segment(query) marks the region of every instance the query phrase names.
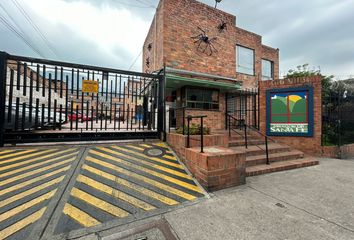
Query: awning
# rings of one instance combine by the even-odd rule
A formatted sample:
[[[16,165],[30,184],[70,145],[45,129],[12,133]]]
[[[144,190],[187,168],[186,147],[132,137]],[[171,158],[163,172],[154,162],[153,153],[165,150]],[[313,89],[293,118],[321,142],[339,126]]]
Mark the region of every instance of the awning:
[[[218,89],[224,91],[231,92],[236,90],[240,90],[241,86],[239,82],[231,83],[227,83],[219,81],[204,80],[196,78],[191,78],[178,76],[176,75],[175,75],[170,74],[166,75],[166,88],[171,89],[176,89],[180,88],[184,86],[192,86],[205,87]]]

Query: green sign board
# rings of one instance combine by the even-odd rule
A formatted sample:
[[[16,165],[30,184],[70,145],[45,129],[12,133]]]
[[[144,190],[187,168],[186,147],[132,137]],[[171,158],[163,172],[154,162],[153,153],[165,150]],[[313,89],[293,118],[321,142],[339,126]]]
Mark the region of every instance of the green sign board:
[[[266,95],[267,99],[267,135],[274,136],[313,136],[313,95],[311,86],[304,88],[299,88],[277,89],[268,90]]]

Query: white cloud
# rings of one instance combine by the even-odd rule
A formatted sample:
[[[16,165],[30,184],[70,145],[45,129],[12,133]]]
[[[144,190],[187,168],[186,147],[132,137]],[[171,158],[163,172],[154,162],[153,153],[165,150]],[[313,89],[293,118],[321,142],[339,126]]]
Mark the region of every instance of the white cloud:
[[[148,21],[144,20],[133,14],[130,10],[123,8],[112,8],[106,4],[98,7],[82,1],[69,2],[61,0],[25,0],[27,4],[36,15],[52,28],[50,31],[55,31],[55,26],[63,25],[72,32],[78,35],[82,38],[94,44],[99,50],[109,58],[114,58],[117,53],[117,49],[121,49],[131,55],[131,59],[125,59],[131,63],[141,50],[142,46],[150,24]],[[70,42],[71,35],[66,36],[67,42]]]

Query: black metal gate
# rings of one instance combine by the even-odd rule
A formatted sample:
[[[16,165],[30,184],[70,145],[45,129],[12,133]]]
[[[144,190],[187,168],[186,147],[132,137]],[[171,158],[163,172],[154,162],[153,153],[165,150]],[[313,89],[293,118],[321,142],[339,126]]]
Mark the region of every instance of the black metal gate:
[[[1,106],[0,115],[0,146],[8,143],[58,141],[134,139],[158,138],[163,130],[163,87],[164,79],[162,74],[149,74],[83,65],[38,59],[10,55],[0,51],[0,102]]]
[[[258,90],[254,89],[252,90],[242,90],[232,93],[228,93],[226,99],[227,111],[227,115],[231,115],[233,119],[238,122],[232,124],[242,127],[246,124],[246,125],[254,128],[259,129],[259,95]],[[228,118],[226,117],[226,122],[225,126],[229,125],[228,124]]]
[[[332,87],[323,93],[322,100],[323,101],[322,108],[322,146],[328,146],[335,145],[340,146],[354,143],[354,125],[353,127],[354,119],[354,91],[352,86],[353,79],[347,87],[344,81],[341,83],[340,81],[332,85]]]

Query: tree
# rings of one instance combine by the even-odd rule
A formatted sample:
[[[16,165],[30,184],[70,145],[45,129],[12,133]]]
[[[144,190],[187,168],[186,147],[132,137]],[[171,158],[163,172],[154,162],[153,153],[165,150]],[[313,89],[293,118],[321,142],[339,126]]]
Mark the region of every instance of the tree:
[[[321,71],[318,67],[317,71],[315,68],[311,69],[309,68],[309,64],[305,63],[307,64],[300,65],[296,67],[296,70],[292,69],[291,68],[285,76],[285,78],[309,77],[314,76],[321,76],[322,78],[322,86],[323,100],[324,104],[328,103],[330,101],[331,91],[333,90],[332,88],[334,75],[329,76],[321,75]]]

